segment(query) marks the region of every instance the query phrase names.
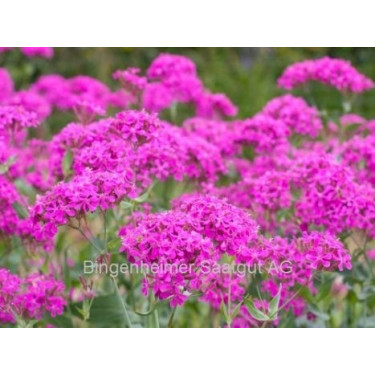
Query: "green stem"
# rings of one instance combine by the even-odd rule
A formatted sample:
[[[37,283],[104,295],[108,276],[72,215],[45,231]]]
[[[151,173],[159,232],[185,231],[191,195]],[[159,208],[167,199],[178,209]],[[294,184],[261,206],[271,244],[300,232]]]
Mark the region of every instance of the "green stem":
[[[157,308],[155,308],[154,313],[155,324],[156,328],[160,328],[159,317],[159,316]]]
[[[86,234],[81,228],[80,226],[75,226],[71,224],[67,225],[81,233],[84,238],[100,253],[102,253],[103,250],[96,245]]]
[[[374,273],[371,263],[365,250],[364,251],[363,253],[365,261],[369,269],[371,276],[371,277],[373,280],[375,276]]]
[[[81,228],[76,229],[81,233],[90,244],[100,253],[102,252],[102,249],[97,246],[85,233]]]
[[[125,304],[124,300],[121,295],[119,290],[118,285],[114,277],[112,277],[112,279],[116,292],[117,295],[121,302],[123,309],[125,319],[129,328],[133,328],[128,311]]]
[[[227,324],[229,329],[230,328],[231,328],[232,321],[231,314],[231,291],[232,275],[232,271],[230,271],[229,280],[228,292],[228,296],[227,313],[229,318]]]
[[[177,307],[176,305],[172,311],[172,312],[169,318],[167,326],[168,328],[172,328],[173,324],[173,321]]]
[[[107,252],[107,224],[106,215],[105,211],[102,210],[103,219],[104,233],[104,251]]]

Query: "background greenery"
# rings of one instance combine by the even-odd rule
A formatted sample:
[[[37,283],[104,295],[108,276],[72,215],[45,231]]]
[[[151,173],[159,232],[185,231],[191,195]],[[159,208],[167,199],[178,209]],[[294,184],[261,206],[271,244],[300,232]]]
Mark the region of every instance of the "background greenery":
[[[146,70],[150,63],[159,53],[164,52],[182,54],[194,60],[197,65],[199,74],[206,86],[215,92],[224,92],[239,106],[239,117],[250,116],[261,109],[268,100],[285,92],[277,88],[276,83],[277,78],[288,65],[297,61],[325,56],[337,57],[349,60],[362,72],[375,80],[375,48],[161,48],[55,48],[55,56],[52,60],[36,59],[27,59],[17,50],[0,55],[0,65],[8,68],[15,80],[18,88],[24,87],[43,73],[58,73],[68,77],[80,74],[89,75],[97,78],[115,88],[116,84],[111,76],[116,69],[123,69],[129,66],[136,66]],[[313,86],[308,93],[295,91],[296,94],[302,94],[319,107],[324,109],[337,108],[341,98],[335,90],[319,85]],[[369,118],[375,117],[375,108],[372,104],[375,98],[375,91],[373,90],[360,96],[352,109]]]

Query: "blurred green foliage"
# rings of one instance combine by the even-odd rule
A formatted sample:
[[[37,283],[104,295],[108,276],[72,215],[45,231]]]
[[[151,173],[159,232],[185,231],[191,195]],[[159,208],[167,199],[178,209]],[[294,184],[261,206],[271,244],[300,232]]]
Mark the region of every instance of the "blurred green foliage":
[[[128,48],[55,48],[55,56],[52,60],[36,59],[27,59],[17,50],[0,55],[0,65],[8,68],[15,80],[18,88],[25,87],[32,81],[42,74],[58,73],[66,77],[77,75],[89,75],[99,79],[112,87],[116,87],[116,83],[112,78],[112,74],[115,70],[135,66],[145,70],[153,59],[160,53],[165,52],[180,54],[187,56],[194,60],[197,65],[199,74],[206,86],[213,92],[224,92],[239,106],[239,117],[250,116],[261,109],[269,99],[285,92],[277,88],[276,83],[277,78],[288,65],[297,61],[325,56],[337,57],[349,60],[363,73],[375,80],[375,48]],[[308,92],[296,90],[295,94],[301,94],[311,102],[320,108],[328,109],[337,107],[341,100],[340,96],[335,90],[319,85],[312,85]],[[373,105],[375,97],[375,91],[371,91],[359,96],[354,105],[353,110],[369,118],[375,117],[375,109]]]

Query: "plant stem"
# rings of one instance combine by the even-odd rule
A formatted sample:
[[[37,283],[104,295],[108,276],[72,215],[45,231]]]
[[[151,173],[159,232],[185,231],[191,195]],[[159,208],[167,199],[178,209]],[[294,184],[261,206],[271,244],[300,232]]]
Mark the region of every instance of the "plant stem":
[[[121,295],[119,290],[118,285],[114,277],[112,277],[112,279],[116,292],[117,295],[121,302],[123,309],[125,319],[129,328],[133,328],[132,325],[129,314],[126,307],[124,300]]]
[[[375,276],[374,274],[373,267],[372,269],[371,263],[365,250],[363,253],[365,261],[369,269],[371,276],[371,277],[373,280]]]
[[[230,272],[229,278],[228,295],[227,313],[229,317],[227,324],[228,324],[228,328],[231,328],[232,319],[231,316],[231,292],[232,274],[232,269]]]
[[[105,211],[101,210],[103,217],[104,234],[104,251],[107,252],[107,224],[106,215]]]
[[[154,313],[155,324],[156,328],[160,328],[159,317],[157,308],[155,308]]]
[[[84,238],[100,253],[102,253],[103,250],[97,246],[96,245],[86,234],[81,228],[80,226],[75,226],[71,224],[68,224],[69,227],[76,230],[81,233]]]
[[[167,327],[170,328],[172,328],[173,325],[173,321],[177,307],[178,306],[174,307],[171,314],[169,318]]]

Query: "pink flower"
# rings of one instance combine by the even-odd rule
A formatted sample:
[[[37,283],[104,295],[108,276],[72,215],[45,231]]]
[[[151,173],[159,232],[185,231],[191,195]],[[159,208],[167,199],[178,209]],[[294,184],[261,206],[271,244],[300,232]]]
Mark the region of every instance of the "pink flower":
[[[22,47],[21,50],[22,53],[28,57],[33,57],[38,56],[43,57],[49,59],[53,57],[54,53],[54,52],[53,48],[49,47]]]
[[[360,125],[365,123],[366,121],[363,117],[353,113],[349,113],[351,114],[346,114],[340,117],[340,123],[344,126],[346,126],[354,124],[358,124]]]
[[[147,76],[151,79],[157,79],[164,80],[174,76],[188,75],[192,76],[196,76],[196,67],[193,61],[192,61],[186,57],[172,54],[163,53],[159,55],[156,59],[154,59],[147,72]]]
[[[368,249],[366,253],[368,257],[372,260],[375,260],[375,249]]]
[[[300,134],[309,135],[312,137],[316,137],[323,127],[322,123],[319,117],[319,113],[317,109],[308,105],[302,98],[295,97],[291,95],[285,95],[274,99],[273,99],[267,103],[267,105],[263,108],[262,113],[270,116],[277,120],[283,121],[290,128],[291,132],[295,132]]]
[[[30,212],[30,216],[35,226],[34,231],[37,240],[41,240],[45,238],[53,238],[57,232],[57,226],[68,224],[70,219],[74,217],[79,220],[86,214],[94,211],[99,208],[106,210],[112,207],[126,196],[132,196],[134,185],[132,171],[124,171],[120,173],[106,172],[93,172],[87,169],[83,174],[78,176],[67,182],[62,182],[56,185],[43,196],[38,196],[36,203],[32,208]]]
[[[204,92],[199,95],[196,95],[195,101],[197,108],[197,116],[201,117],[212,118],[220,118],[226,116],[236,116],[238,112],[238,109],[225,94],[213,94],[209,92]]]
[[[122,71],[118,70],[113,74],[113,78],[119,81],[125,90],[130,91],[128,92],[136,94],[142,92],[145,88],[147,84],[147,78],[140,76],[139,77],[140,69],[131,67]]]
[[[348,61],[326,57],[314,60],[308,60],[290,65],[278,80],[278,85],[283,88],[288,89],[292,89],[299,85],[307,83],[310,81],[318,81],[322,83],[333,87],[340,91],[345,92],[361,93],[362,92],[374,88],[374,82],[370,79],[358,72]]]
[[[66,303],[63,294],[65,288],[62,282],[58,281],[47,275],[34,274],[30,275],[23,279],[17,276],[12,274],[5,268],[0,268],[0,321],[14,323],[16,322],[16,317],[23,319],[32,319],[41,320],[46,312],[53,317],[63,314]]]

